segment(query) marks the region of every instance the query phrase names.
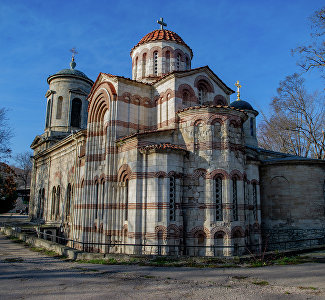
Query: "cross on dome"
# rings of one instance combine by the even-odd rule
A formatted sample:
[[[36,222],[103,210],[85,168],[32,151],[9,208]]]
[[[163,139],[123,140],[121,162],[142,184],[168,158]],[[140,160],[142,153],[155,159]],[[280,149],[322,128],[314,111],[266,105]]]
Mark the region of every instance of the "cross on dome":
[[[72,52],[72,57],[70,65],[71,70],[72,69],[74,69],[76,65],[75,60],[75,55],[79,53],[77,52],[75,47],[74,46],[71,50],[70,48],[70,52]]]
[[[159,29],[163,30],[164,28],[163,29],[164,25],[166,28],[167,24],[168,23],[164,23],[163,18],[159,18],[161,19],[156,21],[158,22],[156,23],[160,24],[161,28]]]
[[[240,97],[240,88],[243,86],[240,85],[238,79],[236,83],[235,84],[235,85],[237,88],[237,99],[235,100],[240,101],[241,100]]]

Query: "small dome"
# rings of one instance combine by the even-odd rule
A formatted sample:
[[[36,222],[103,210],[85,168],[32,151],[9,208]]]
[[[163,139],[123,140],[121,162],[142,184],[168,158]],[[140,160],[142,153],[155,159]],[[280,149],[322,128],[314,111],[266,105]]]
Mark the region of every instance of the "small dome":
[[[233,107],[237,109],[248,110],[254,110],[250,103],[246,102],[248,101],[240,100],[235,100],[237,101],[233,101],[230,105],[230,107]]]
[[[131,53],[132,53],[135,48],[139,46],[148,42],[163,40],[168,41],[172,41],[185,46],[190,49],[192,56],[192,50],[183,40],[178,34],[172,31],[163,29],[159,29],[151,32],[146,35],[132,48]]]
[[[93,84],[93,81],[85,75],[86,74],[78,70],[74,69],[76,65],[76,64],[73,58],[70,64],[70,69],[63,69],[54,74],[49,76],[47,80],[49,82],[53,78],[54,78],[66,75],[71,76],[71,75],[74,76],[85,79],[86,80],[92,84]]]

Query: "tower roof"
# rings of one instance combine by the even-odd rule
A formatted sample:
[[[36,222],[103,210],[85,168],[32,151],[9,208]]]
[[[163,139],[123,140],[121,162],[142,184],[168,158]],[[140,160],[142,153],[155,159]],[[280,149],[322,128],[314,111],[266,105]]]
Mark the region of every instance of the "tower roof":
[[[48,84],[52,79],[59,77],[62,77],[67,76],[71,77],[71,76],[79,78],[84,79],[92,84],[93,84],[93,81],[89,78],[81,71],[75,69],[76,64],[74,60],[74,58],[72,58],[72,60],[70,63],[70,69],[63,69],[54,74],[49,76],[47,80]]]
[[[178,34],[172,31],[163,29],[159,29],[151,32],[144,36],[131,50],[131,55],[134,50],[134,49],[143,44],[150,42],[163,40],[166,41],[172,41],[177,43],[178,44],[186,46],[190,51],[192,56],[193,56],[193,54],[192,50],[183,40]]]

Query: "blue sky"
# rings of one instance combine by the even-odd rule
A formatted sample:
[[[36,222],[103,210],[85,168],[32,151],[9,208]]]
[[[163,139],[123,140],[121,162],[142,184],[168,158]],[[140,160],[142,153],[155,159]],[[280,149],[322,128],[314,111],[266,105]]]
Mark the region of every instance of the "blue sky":
[[[248,101],[258,110],[268,111],[268,105],[275,94],[279,83],[284,77],[300,70],[296,64],[297,58],[292,56],[290,50],[309,40],[310,27],[309,16],[324,5],[324,1],[312,0],[276,0],[270,1],[262,0],[168,1],[122,1],[72,0],[66,1],[0,0],[0,107],[8,108],[9,123],[15,134],[10,143],[14,153],[26,151],[36,135],[44,131],[46,102],[44,96],[48,88],[46,80],[49,75],[69,66],[71,54],[68,50],[75,46],[79,53],[76,58],[77,68],[94,80],[101,71],[131,78],[131,60],[129,54],[131,48],[147,33],[159,28],[156,20],[163,16],[168,25],[167,29],[177,32],[194,52],[192,67],[207,65],[229,86],[235,90],[234,84],[237,79],[242,83],[241,97]],[[315,71],[306,75],[309,90],[323,90],[323,82]]]

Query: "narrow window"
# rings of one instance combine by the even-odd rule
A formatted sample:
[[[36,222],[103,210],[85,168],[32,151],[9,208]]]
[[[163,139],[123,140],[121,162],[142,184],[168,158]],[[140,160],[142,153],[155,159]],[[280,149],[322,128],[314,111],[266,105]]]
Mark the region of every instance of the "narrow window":
[[[71,127],[81,127],[81,112],[82,102],[80,99],[76,98],[72,100],[71,120]]]
[[[233,219],[234,221],[238,221],[238,203],[237,186],[237,178],[234,177],[232,180],[232,184],[233,190],[232,189],[233,207]]]
[[[69,183],[67,187],[67,193],[66,208],[66,217],[69,217],[70,215],[71,198],[71,184]]]
[[[41,209],[40,218],[43,218],[44,216],[45,199],[45,190],[43,187],[41,194]]]
[[[181,55],[179,54],[177,55],[176,64],[176,69],[179,70],[180,70],[181,59]]]
[[[102,180],[102,199],[101,204],[102,202],[101,213],[101,217],[103,220],[104,216],[104,208],[105,204],[104,206],[105,202],[105,189],[106,185],[104,180]]]
[[[46,127],[47,129],[50,125],[50,121],[51,105],[51,100],[49,99],[47,103],[47,107],[46,120]]]
[[[164,188],[163,183],[164,185],[164,181],[163,177],[159,177],[158,180],[158,213],[158,217],[157,215],[158,220],[156,221],[160,222],[162,221],[162,217],[163,201],[164,197],[163,192],[164,194]]]
[[[204,101],[206,101],[207,94],[207,90],[205,86],[202,84],[201,83],[198,87],[198,98],[200,106],[202,104],[203,104]]]
[[[158,53],[156,50],[153,55],[153,59],[154,75],[156,75],[157,77],[158,73]]]
[[[165,64],[166,73],[169,73],[170,71],[170,51],[167,51],[166,54],[166,64],[165,62],[166,66]]]
[[[190,66],[189,59],[190,58],[186,57],[186,70],[190,70]]]
[[[100,183],[96,182],[95,189],[95,207],[94,205],[95,213],[95,219],[99,218],[98,217],[98,204],[99,198],[98,200],[99,196],[99,184]]]
[[[251,116],[250,121],[250,130],[251,136],[254,136],[254,120]]]
[[[57,187],[56,198],[56,218],[59,218],[60,214],[60,186]]]
[[[248,205],[247,200],[247,184],[245,180],[244,179],[243,186],[244,191],[243,189],[244,201],[244,217],[246,221],[246,215],[247,203]]]
[[[135,65],[134,76],[135,81],[137,78],[138,64],[138,56],[135,61]]]
[[[254,220],[257,220],[257,188],[256,183],[253,183],[253,210]]]
[[[223,219],[222,201],[222,179],[219,177],[218,176],[215,180],[215,192],[216,210],[216,221],[222,221]]]
[[[182,96],[183,103],[185,103],[189,101],[189,94],[188,90],[184,90]]]
[[[125,182],[125,221],[129,220],[128,219],[128,210],[129,206],[128,203],[129,205],[128,192],[128,188],[129,190],[128,185],[129,181],[127,179]]]
[[[169,211],[170,221],[175,221],[175,208],[176,192],[176,183],[175,176],[171,176],[170,178],[170,182],[169,191],[170,192],[169,197]]]
[[[56,199],[56,189],[57,188],[53,187],[52,192],[52,200],[51,213],[52,219],[55,215]]]
[[[146,75],[146,53],[144,53],[142,59],[142,77],[143,79]]]
[[[59,96],[57,102],[57,108],[56,115],[56,119],[61,119],[62,114],[62,110],[63,98],[62,96]]]

